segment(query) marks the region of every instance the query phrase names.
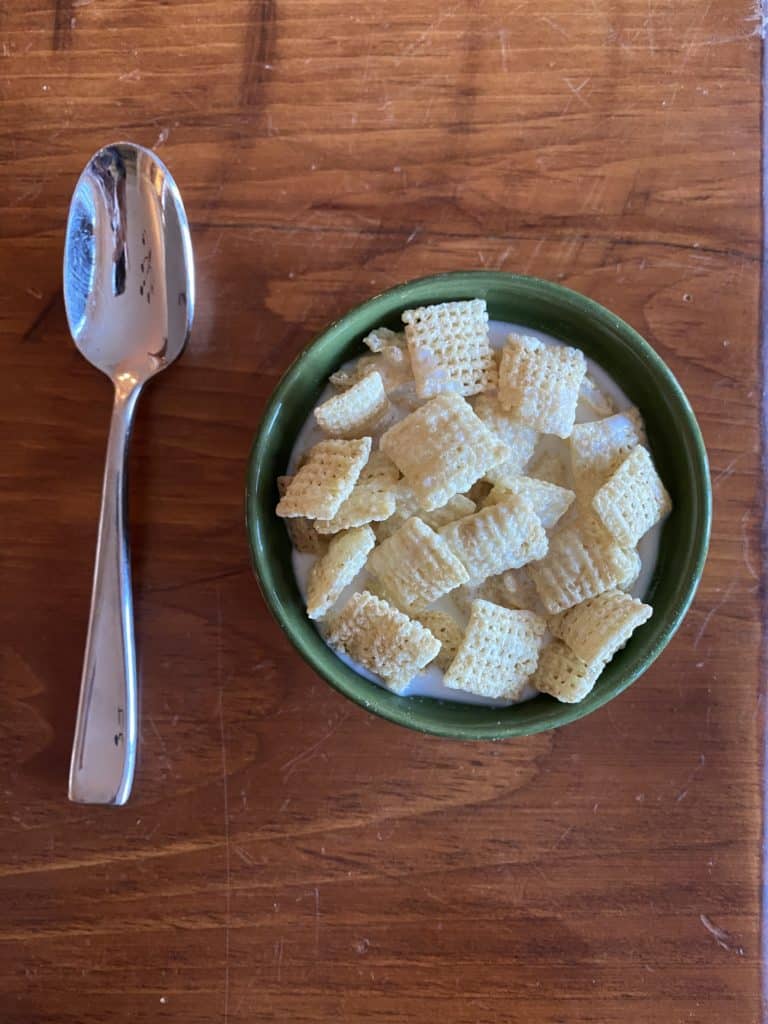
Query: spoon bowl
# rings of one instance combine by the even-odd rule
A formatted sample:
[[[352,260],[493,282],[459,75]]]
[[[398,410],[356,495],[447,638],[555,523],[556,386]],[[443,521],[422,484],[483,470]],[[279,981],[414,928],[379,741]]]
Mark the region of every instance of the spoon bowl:
[[[154,153],[138,145],[122,142],[104,147],[89,160],[74,189],[67,225],[63,269],[65,307],[72,337],[85,358],[113,380],[115,395],[107,450],[88,633],[69,778],[69,799],[83,803],[124,804],[130,793],[135,768],[138,700],[130,566],[126,522],[126,457],[136,403],[144,383],[179,357],[189,336],[194,312],[194,267],[189,229],[181,196],[170,173]]]

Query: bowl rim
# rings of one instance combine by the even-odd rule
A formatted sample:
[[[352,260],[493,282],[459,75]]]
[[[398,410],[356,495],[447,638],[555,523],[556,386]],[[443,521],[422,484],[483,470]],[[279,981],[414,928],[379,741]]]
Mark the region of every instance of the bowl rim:
[[[327,683],[363,709],[389,721],[423,733],[461,740],[494,740],[533,735],[569,724],[606,705],[636,681],[660,655],[681,625],[698,589],[708,552],[712,517],[712,493],[707,453],[697,418],[683,389],[669,367],[650,344],[627,322],[587,295],[546,279],[503,271],[460,270],[406,280],[358,304],[325,327],[306,344],[282,374],[267,403],[249,452],[244,511],[253,571],[267,607],[300,656]],[[461,280],[455,299],[466,298],[466,282],[477,282],[478,288],[516,283],[533,287],[556,300],[561,306],[572,307],[614,331],[621,332],[657,375],[681,410],[689,430],[691,443],[688,454],[693,460],[692,474],[703,483],[697,501],[700,522],[692,543],[690,577],[686,589],[669,614],[664,629],[636,667],[609,690],[592,693],[591,703],[559,704],[557,721],[517,723],[512,719],[469,728],[453,722],[445,724],[423,722],[413,715],[414,698],[404,697],[394,701],[377,700],[377,696],[392,698],[391,692],[357,674],[339,658],[334,660],[371,688],[371,699],[364,698],[342,679],[328,671],[289,620],[288,612],[274,594],[266,546],[259,542],[260,516],[257,498],[264,452],[269,440],[271,426],[310,351],[320,346],[333,345],[352,319],[372,315],[380,305],[388,305],[401,294],[406,309],[405,295],[414,288],[442,285]],[[455,301],[448,297],[438,301]]]

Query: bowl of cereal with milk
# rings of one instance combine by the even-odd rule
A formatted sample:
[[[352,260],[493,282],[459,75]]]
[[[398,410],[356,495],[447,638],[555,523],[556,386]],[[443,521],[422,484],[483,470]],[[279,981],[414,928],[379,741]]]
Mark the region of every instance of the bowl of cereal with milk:
[[[596,302],[556,284],[523,276],[483,271],[447,274],[401,284],[351,311],[312,342],[286,372],[268,405],[250,457],[246,513],[254,567],[266,602],[299,653],[330,684],[371,712],[414,729],[455,738],[497,739],[555,728],[593,711],[623,691],[651,665],[671,638],[692,601],[706,558],[712,512],[707,456],[695,417],[676,379],[654,350],[628,325]]]

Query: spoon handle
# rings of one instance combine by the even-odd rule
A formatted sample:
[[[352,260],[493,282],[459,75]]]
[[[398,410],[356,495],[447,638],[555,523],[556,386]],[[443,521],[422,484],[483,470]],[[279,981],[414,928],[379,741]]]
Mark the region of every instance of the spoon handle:
[[[130,564],[126,524],[126,459],[134,412],[140,389],[132,380],[127,388],[117,382],[106,457],[88,632],[69,777],[69,800],[80,803],[123,805],[130,795],[135,766],[137,733],[137,682]]]

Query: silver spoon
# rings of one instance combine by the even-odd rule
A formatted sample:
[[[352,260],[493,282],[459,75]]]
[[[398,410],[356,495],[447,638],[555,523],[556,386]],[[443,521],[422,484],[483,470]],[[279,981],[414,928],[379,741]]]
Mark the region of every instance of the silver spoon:
[[[83,803],[124,805],[130,795],[136,758],[137,730],[137,681],[130,565],[126,524],[126,457],[134,413],[142,385],[180,356],[189,335],[194,311],[194,269],[189,229],[180,193],[171,175],[153,152],[132,143],[117,143],[100,149],[89,161],[77,183],[70,206],[64,254],[64,298],[71,335],[82,354],[113,381],[115,394],[106,458],[88,633],[69,778],[69,800]]]

